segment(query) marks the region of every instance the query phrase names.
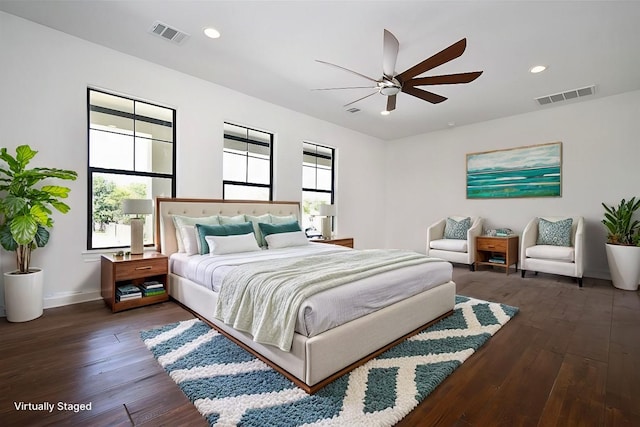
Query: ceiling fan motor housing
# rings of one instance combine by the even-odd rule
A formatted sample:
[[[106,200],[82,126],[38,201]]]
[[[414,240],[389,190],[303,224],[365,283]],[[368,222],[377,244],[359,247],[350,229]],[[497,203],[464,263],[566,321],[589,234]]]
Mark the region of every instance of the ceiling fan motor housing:
[[[401,83],[395,78],[390,79],[385,76],[378,84],[381,94],[387,96],[392,96],[397,94],[401,91],[402,87]]]

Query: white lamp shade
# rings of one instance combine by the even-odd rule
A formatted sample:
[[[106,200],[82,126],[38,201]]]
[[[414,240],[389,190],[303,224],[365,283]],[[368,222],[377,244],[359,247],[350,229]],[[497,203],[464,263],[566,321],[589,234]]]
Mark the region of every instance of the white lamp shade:
[[[131,214],[135,215],[152,214],[153,212],[153,205],[152,200],[148,199],[123,199],[122,204],[122,210],[124,214]]]
[[[336,205],[332,204],[323,204],[319,205],[319,216],[328,216],[326,217],[336,216]]]

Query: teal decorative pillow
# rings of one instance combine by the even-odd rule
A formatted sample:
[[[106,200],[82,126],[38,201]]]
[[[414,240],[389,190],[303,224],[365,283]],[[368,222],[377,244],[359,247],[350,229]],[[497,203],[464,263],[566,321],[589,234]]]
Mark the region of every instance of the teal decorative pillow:
[[[253,226],[251,222],[244,222],[246,223],[219,225],[211,225],[197,224],[195,225],[200,243],[200,254],[206,254],[210,252],[209,246],[206,240],[206,236],[222,236],[237,235],[253,233]]]
[[[272,234],[293,232],[298,231],[302,231],[297,221],[286,223],[278,224],[258,223],[259,227],[264,237]]]
[[[553,222],[540,218],[538,226],[538,234],[537,245],[571,246],[571,240],[572,218],[569,218]]]
[[[446,221],[444,233],[444,239],[455,239],[466,240],[468,231],[471,226],[471,221],[470,216],[459,221],[457,221],[451,218],[447,218]]]

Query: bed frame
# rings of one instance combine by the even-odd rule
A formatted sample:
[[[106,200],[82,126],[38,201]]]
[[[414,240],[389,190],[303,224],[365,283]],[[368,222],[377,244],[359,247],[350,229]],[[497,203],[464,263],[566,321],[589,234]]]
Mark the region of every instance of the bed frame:
[[[455,283],[450,281],[429,290],[310,338],[295,332],[291,352],[285,352],[273,346],[256,343],[249,334],[235,330],[212,316],[216,301],[216,294],[193,282],[170,272],[168,287],[170,296],[229,338],[293,381],[298,386],[311,395],[338,377],[375,357],[390,347],[423,329],[439,319],[452,313],[455,299]],[[231,216],[240,214],[259,215],[269,213],[275,215],[293,215],[300,220],[300,204],[296,202],[231,201],[207,199],[157,198],[156,203],[156,231],[158,251],[170,255],[178,251],[174,224],[171,215],[202,216],[220,215]]]

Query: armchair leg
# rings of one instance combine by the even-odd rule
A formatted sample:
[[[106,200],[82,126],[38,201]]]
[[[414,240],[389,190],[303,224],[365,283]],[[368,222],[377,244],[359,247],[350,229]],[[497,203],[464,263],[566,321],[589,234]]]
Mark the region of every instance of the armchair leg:
[[[577,278],[578,284],[581,289],[583,286],[583,281],[582,277],[578,277],[580,278]]]
[[[521,277],[524,278],[525,276],[525,270],[521,269]]]
[[[470,271],[473,271],[471,272],[475,271],[475,267],[474,263],[470,263],[472,264],[469,264],[469,267]]]

